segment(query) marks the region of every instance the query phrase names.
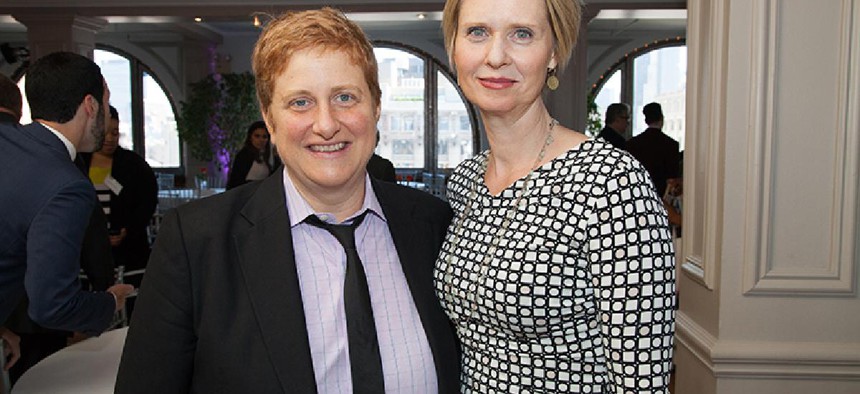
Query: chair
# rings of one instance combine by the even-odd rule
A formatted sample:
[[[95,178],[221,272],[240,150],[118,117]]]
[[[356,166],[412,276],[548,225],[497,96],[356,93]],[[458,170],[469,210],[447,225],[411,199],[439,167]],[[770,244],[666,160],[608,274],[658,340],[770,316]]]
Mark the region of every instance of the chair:
[[[148,241],[151,248],[154,243],[156,238],[163,218],[163,214],[157,211],[153,215],[151,219],[149,224],[146,229],[147,233]]]
[[[126,327],[128,326],[129,319],[128,314],[128,302],[133,299],[138,295],[138,289],[135,289],[131,294],[126,297],[126,302],[123,308],[115,314],[114,319],[109,329],[114,329]],[[142,277],[145,273],[145,269],[126,271],[124,265],[121,265],[116,268],[116,284],[121,284],[126,283],[127,280],[136,277]]]
[[[158,190],[170,190],[174,189],[175,185],[175,175],[167,173],[158,173],[157,178]]]

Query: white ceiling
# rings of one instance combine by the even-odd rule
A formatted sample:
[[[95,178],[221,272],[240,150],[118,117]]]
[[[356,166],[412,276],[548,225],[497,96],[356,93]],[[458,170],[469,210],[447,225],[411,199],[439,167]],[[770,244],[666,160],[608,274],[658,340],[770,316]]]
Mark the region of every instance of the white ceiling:
[[[151,30],[154,24],[167,29],[176,24],[196,24],[219,34],[235,34],[255,31],[252,21],[255,14],[261,13],[276,14],[291,9],[315,8],[325,5],[335,6],[349,13],[356,13],[361,23],[381,28],[385,26],[398,30],[438,28],[438,16],[445,2],[440,0],[314,0],[284,1],[194,0],[3,0],[0,6],[0,32],[24,32],[25,27],[13,19],[10,15],[32,13],[43,15],[75,15],[101,17],[107,19],[114,29],[123,29],[126,25],[147,24]],[[606,30],[607,34],[617,34],[625,30],[677,28],[677,24],[668,27],[666,19],[643,19],[628,14],[618,19],[593,21],[589,29]],[[686,0],[589,0],[588,7],[626,10],[637,9],[685,9]],[[192,20],[196,17],[202,17],[204,22],[196,23]],[[420,14],[431,16],[422,20],[416,17]]]
[[[11,40],[26,41],[26,28],[15,20],[11,15],[34,14],[42,16],[59,15],[75,15],[104,18],[110,23],[102,31],[108,33],[159,32],[206,37],[223,37],[258,34],[259,30],[252,23],[254,15],[273,15],[292,9],[317,8],[324,5],[334,6],[345,11],[366,29],[377,31],[395,30],[399,35],[412,32],[417,35],[440,35],[439,26],[444,0],[301,0],[297,1],[183,0],[0,0],[0,43]],[[586,7],[587,13],[599,15],[588,24],[588,74],[599,74],[616,59],[627,51],[659,38],[686,36],[686,0],[589,0]],[[194,17],[203,17],[203,22],[194,22]],[[425,14],[425,19],[418,19],[418,14]]]

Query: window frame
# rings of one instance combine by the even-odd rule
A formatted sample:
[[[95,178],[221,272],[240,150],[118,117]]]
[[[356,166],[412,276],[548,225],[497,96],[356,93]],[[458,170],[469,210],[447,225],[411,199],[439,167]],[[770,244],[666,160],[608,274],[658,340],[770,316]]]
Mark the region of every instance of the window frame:
[[[661,49],[672,47],[686,46],[686,37],[675,37],[654,41],[633,49],[622,56],[602,73],[598,76],[597,81],[593,83],[589,94],[593,97],[597,97],[606,82],[612,77],[614,72],[621,71],[621,102],[626,103],[631,103],[633,98],[634,74],[634,63],[635,59],[650,52]]]
[[[375,48],[383,48],[403,51],[424,61],[424,163],[423,167],[409,168],[398,168],[403,170],[428,172],[434,174],[448,170],[438,168],[437,146],[439,133],[438,124],[438,84],[437,71],[446,77],[456,89],[458,94],[465,105],[467,114],[469,118],[472,137],[472,151],[474,155],[480,152],[480,132],[477,111],[473,105],[466,99],[453,74],[448,67],[426,51],[403,43],[389,40],[373,40],[372,43]]]
[[[148,74],[156,83],[167,98],[174,116],[174,121],[177,121],[179,117],[176,99],[166,87],[164,83],[152,69],[142,61],[128,52],[114,46],[96,43],[95,50],[102,50],[127,59],[130,64],[130,89],[132,118],[130,123],[132,127],[131,133],[134,152],[145,158],[146,154],[146,144],[143,93],[143,82],[144,74]],[[154,172],[185,175],[185,155],[184,142],[179,139],[179,165],[175,167],[153,167]]]

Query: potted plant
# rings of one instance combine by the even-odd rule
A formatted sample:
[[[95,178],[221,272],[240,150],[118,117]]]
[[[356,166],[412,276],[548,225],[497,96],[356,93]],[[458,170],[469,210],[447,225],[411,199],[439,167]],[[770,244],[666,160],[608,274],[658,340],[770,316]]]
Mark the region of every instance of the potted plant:
[[[191,84],[186,101],[182,101],[179,117],[177,121],[179,138],[186,143],[192,157],[209,163],[209,176],[225,178],[230,165],[232,155],[240,149],[244,141],[246,126],[260,118],[256,96],[254,76],[249,72],[239,73],[211,74],[197,82]]]

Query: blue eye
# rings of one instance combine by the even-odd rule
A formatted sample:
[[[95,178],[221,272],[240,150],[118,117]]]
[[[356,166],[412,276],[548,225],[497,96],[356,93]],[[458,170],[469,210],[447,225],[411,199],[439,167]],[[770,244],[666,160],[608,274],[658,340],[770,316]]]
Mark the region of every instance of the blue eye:
[[[335,100],[339,102],[348,102],[352,100],[353,98],[353,96],[349,94],[347,94],[343,93],[345,94],[340,94],[336,96]]]
[[[528,40],[532,38],[533,36],[533,32],[527,29],[521,28],[514,31],[514,38],[521,41],[524,40]]]
[[[469,27],[466,32],[466,36],[475,37],[484,37],[488,35],[488,34],[487,30],[483,27]]]
[[[291,100],[290,105],[291,107],[304,108],[310,105],[310,104],[309,100],[305,99],[296,99],[292,101]]]

